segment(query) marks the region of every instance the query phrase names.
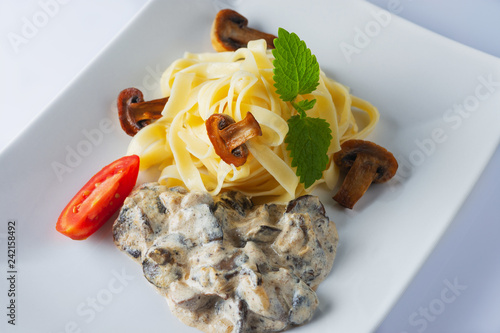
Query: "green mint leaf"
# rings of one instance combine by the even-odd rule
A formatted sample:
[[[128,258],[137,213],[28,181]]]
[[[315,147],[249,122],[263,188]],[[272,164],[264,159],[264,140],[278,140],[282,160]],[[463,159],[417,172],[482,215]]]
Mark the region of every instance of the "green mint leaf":
[[[298,111],[301,117],[305,117],[307,116],[305,111],[307,111],[313,108],[316,102],[316,99],[310,100],[310,101],[306,99],[298,102],[299,103],[291,102],[293,107]]]
[[[308,94],[315,90],[319,83],[319,75],[320,71],[318,62],[305,43],[294,33],[288,33],[284,28],[279,28],[278,33],[278,38],[274,40],[275,49],[271,50],[276,60],[273,61],[274,69],[274,80],[277,93],[284,102],[292,101],[299,95]]]
[[[315,181],[321,178],[323,172],[326,168],[329,160],[327,153],[332,137],[331,130],[327,121],[321,118],[303,117],[296,115],[288,119],[289,131],[285,139],[292,161],[291,166],[296,168],[296,174],[300,177],[300,181],[307,188],[312,185]]]

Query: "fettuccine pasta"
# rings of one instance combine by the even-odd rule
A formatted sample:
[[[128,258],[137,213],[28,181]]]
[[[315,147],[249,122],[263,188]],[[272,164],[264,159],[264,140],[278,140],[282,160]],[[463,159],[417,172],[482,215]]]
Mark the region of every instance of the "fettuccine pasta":
[[[313,109],[308,111],[308,116],[324,118],[330,125],[333,137],[328,152],[330,162],[321,179],[305,190],[293,168],[284,140],[288,130],[287,120],[296,112],[290,104],[283,102],[275,92],[273,77],[273,54],[268,51],[264,40],[251,41],[246,48],[241,48],[233,52],[186,54],[171,64],[161,78],[163,96],[170,96],[160,119],[139,131],[133,138],[129,146],[128,154],[138,154],[141,159],[141,169],[159,168],[161,172],[158,181],[168,186],[182,185],[191,190],[207,191],[213,195],[225,190],[238,190],[251,197],[257,202],[286,202],[300,195],[311,192],[315,186],[324,182],[330,189],[336,185],[339,171],[332,161],[333,154],[340,149],[340,145],[344,140],[364,138],[371,132],[378,121],[379,115],[377,109],[369,103],[350,94],[349,89],[320,72],[320,82],[315,92],[298,98],[318,100]],[[237,122],[243,119],[247,112],[251,112],[262,128],[262,136],[251,138],[246,144],[250,153],[246,163],[238,168],[227,164],[216,154],[207,134],[205,122],[213,113],[224,113],[229,115]],[[363,111],[369,120],[361,127],[353,110]]]

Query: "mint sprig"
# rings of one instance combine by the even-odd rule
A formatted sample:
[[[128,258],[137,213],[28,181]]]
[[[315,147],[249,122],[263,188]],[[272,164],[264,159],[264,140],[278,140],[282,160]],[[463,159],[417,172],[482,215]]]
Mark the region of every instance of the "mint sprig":
[[[273,62],[274,68],[274,77],[276,92],[284,102],[289,102],[299,113],[288,120],[289,130],[285,138],[286,148],[289,152],[292,159],[291,166],[296,168],[296,173],[300,178],[300,182],[307,188],[320,178],[327,165],[329,160],[327,153],[332,137],[328,122],[321,118],[308,117],[306,112],[314,107],[316,99],[295,101],[298,96],[311,93],[316,89],[319,83],[319,65],[315,57],[305,43],[295,33],[291,33],[279,27],[278,38],[274,40],[275,49],[272,51],[275,58]]]

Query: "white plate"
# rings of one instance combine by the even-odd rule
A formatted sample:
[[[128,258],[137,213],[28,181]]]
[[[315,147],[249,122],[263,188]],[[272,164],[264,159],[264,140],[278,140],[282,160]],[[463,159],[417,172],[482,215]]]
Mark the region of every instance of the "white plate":
[[[319,289],[320,307],[313,321],[293,332],[366,332],[374,330],[388,312],[435,245],[472,187],[499,141],[500,61],[422,29],[362,1],[310,1],[305,6],[301,0],[259,1],[157,1],[151,2],[123,32],[0,156],[0,211],[1,273],[7,275],[7,221],[16,220],[17,263],[16,326],[8,325],[5,318],[1,321],[2,332],[194,332],[171,315],[166,304],[143,277],[140,267],[113,246],[110,223],[86,241],[76,242],[58,234],[54,228],[58,214],[75,192],[101,167],[124,154],[129,138],[120,129],[113,107],[118,91],[129,86],[141,87],[147,100],[157,96],[157,78],[168,64],[188,50],[194,52],[211,51],[209,29],[216,10],[229,6],[244,14],[254,27],[271,32],[281,26],[296,33],[307,42],[327,74],[352,88],[353,93],[374,103],[381,111],[381,122],[370,138],[391,150],[400,161],[398,177],[389,184],[373,187],[352,212],[338,209],[330,198],[331,194],[319,191],[331,219],[337,223],[341,241],[333,271]],[[8,283],[4,276],[0,281],[2,307],[6,313]]]

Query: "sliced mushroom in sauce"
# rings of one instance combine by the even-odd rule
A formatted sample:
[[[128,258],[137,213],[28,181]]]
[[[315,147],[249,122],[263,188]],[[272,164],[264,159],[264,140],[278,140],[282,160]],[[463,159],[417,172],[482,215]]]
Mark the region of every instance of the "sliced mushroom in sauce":
[[[334,223],[328,219],[323,206],[317,197],[309,196],[299,197],[286,205],[270,204],[255,206],[248,197],[239,192],[226,192],[214,197],[204,192],[189,192],[180,187],[170,188],[154,183],[139,186],[127,199],[113,227],[113,233],[116,246],[141,265],[146,279],[166,298],[173,314],[186,324],[210,333],[278,332],[308,322],[319,304],[315,290],[330,272],[336,252],[338,237]]]

